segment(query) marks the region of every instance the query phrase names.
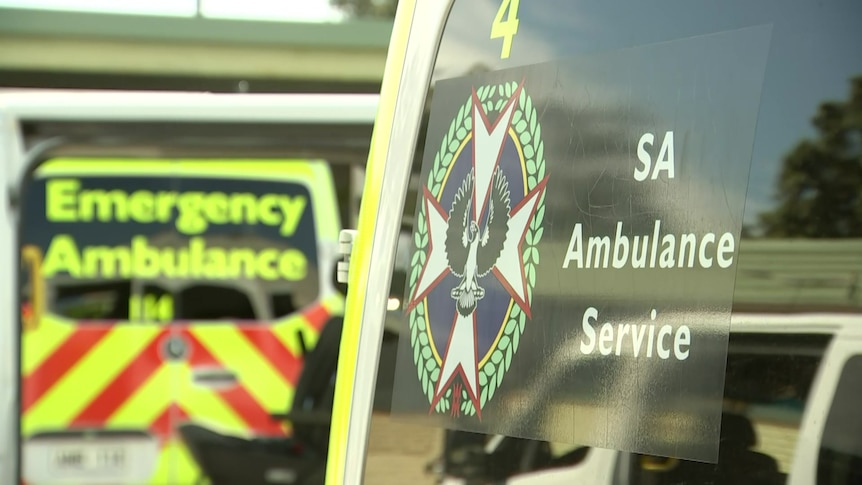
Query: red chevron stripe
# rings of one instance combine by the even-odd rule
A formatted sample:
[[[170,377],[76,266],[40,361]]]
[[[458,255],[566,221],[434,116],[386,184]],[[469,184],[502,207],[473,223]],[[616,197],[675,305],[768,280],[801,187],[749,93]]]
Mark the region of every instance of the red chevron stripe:
[[[320,331],[331,316],[323,304],[318,304],[302,313],[304,316],[315,330]]]
[[[283,343],[268,329],[252,328],[244,328],[240,331],[245,337],[278,371],[292,386],[296,385],[302,366],[302,360],[285,347]]]
[[[47,358],[31,373],[24,378],[22,393],[21,409],[24,414],[73,367],[88,351],[105,337],[112,327],[101,326],[97,327],[82,325],[75,329],[73,333]]]
[[[149,428],[151,432],[162,440],[162,444],[172,436],[176,427],[179,423],[188,419],[189,415],[181,406],[172,403],[152,422]]]
[[[71,426],[96,425],[104,424],[117,410],[124,403],[137,392],[146,382],[164,363],[160,354],[160,344],[167,331],[163,331],[155,338],[112,380],[110,384],[73,419]]]
[[[258,433],[270,435],[284,435],[285,433],[278,422],[270,418],[268,411],[263,408],[245,388],[238,384],[237,386],[213,392],[217,395],[242,418],[250,429]],[[192,333],[184,329],[183,333],[189,341],[191,354],[188,363],[193,367],[223,367],[222,363],[218,361]]]

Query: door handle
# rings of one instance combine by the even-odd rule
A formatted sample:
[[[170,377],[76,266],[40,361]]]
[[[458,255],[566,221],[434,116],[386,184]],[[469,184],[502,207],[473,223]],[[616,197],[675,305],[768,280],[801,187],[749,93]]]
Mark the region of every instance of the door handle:
[[[233,387],[238,384],[238,378],[236,374],[229,370],[224,368],[197,368],[192,371],[192,380],[193,384],[200,387],[204,387],[212,389],[225,389]]]

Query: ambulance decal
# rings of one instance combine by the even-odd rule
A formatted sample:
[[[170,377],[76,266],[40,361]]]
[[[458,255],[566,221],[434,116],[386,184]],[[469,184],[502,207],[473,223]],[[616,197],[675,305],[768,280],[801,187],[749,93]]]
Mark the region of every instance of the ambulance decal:
[[[531,303],[540,256],[537,248],[543,232],[545,186],[548,180],[537,113],[523,83],[509,82],[475,87],[450,124],[431,165],[426,184],[420,196],[414,237],[415,247],[408,284],[408,306],[411,345],[420,383],[429,401],[432,412],[481,417],[482,409],[493,397],[508,370],[531,315]]]

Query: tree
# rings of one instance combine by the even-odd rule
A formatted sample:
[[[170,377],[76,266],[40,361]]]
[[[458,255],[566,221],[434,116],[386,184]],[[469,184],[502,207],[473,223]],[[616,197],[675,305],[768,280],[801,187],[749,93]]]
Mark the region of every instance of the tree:
[[[843,238],[862,237],[862,76],[851,79],[851,91],[849,100],[841,102],[824,102],[811,121],[819,133],[815,140],[803,140],[785,157],[777,186],[778,205],[775,210],[761,214],[761,223],[765,237]]]
[[[375,17],[394,18],[397,5],[397,0],[330,0],[331,4],[347,12],[351,15],[357,17]]]

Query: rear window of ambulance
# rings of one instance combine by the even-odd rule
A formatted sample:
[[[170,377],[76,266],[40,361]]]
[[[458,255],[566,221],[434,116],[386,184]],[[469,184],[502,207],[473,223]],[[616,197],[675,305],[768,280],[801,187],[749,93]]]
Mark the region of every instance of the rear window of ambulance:
[[[205,319],[264,320],[287,315],[316,299],[319,288],[316,230],[310,190],[304,184],[273,180],[167,176],[37,176],[27,187],[23,216],[22,244],[38,247],[43,257],[38,270],[47,285],[47,310],[62,317],[85,320],[171,321]]]

